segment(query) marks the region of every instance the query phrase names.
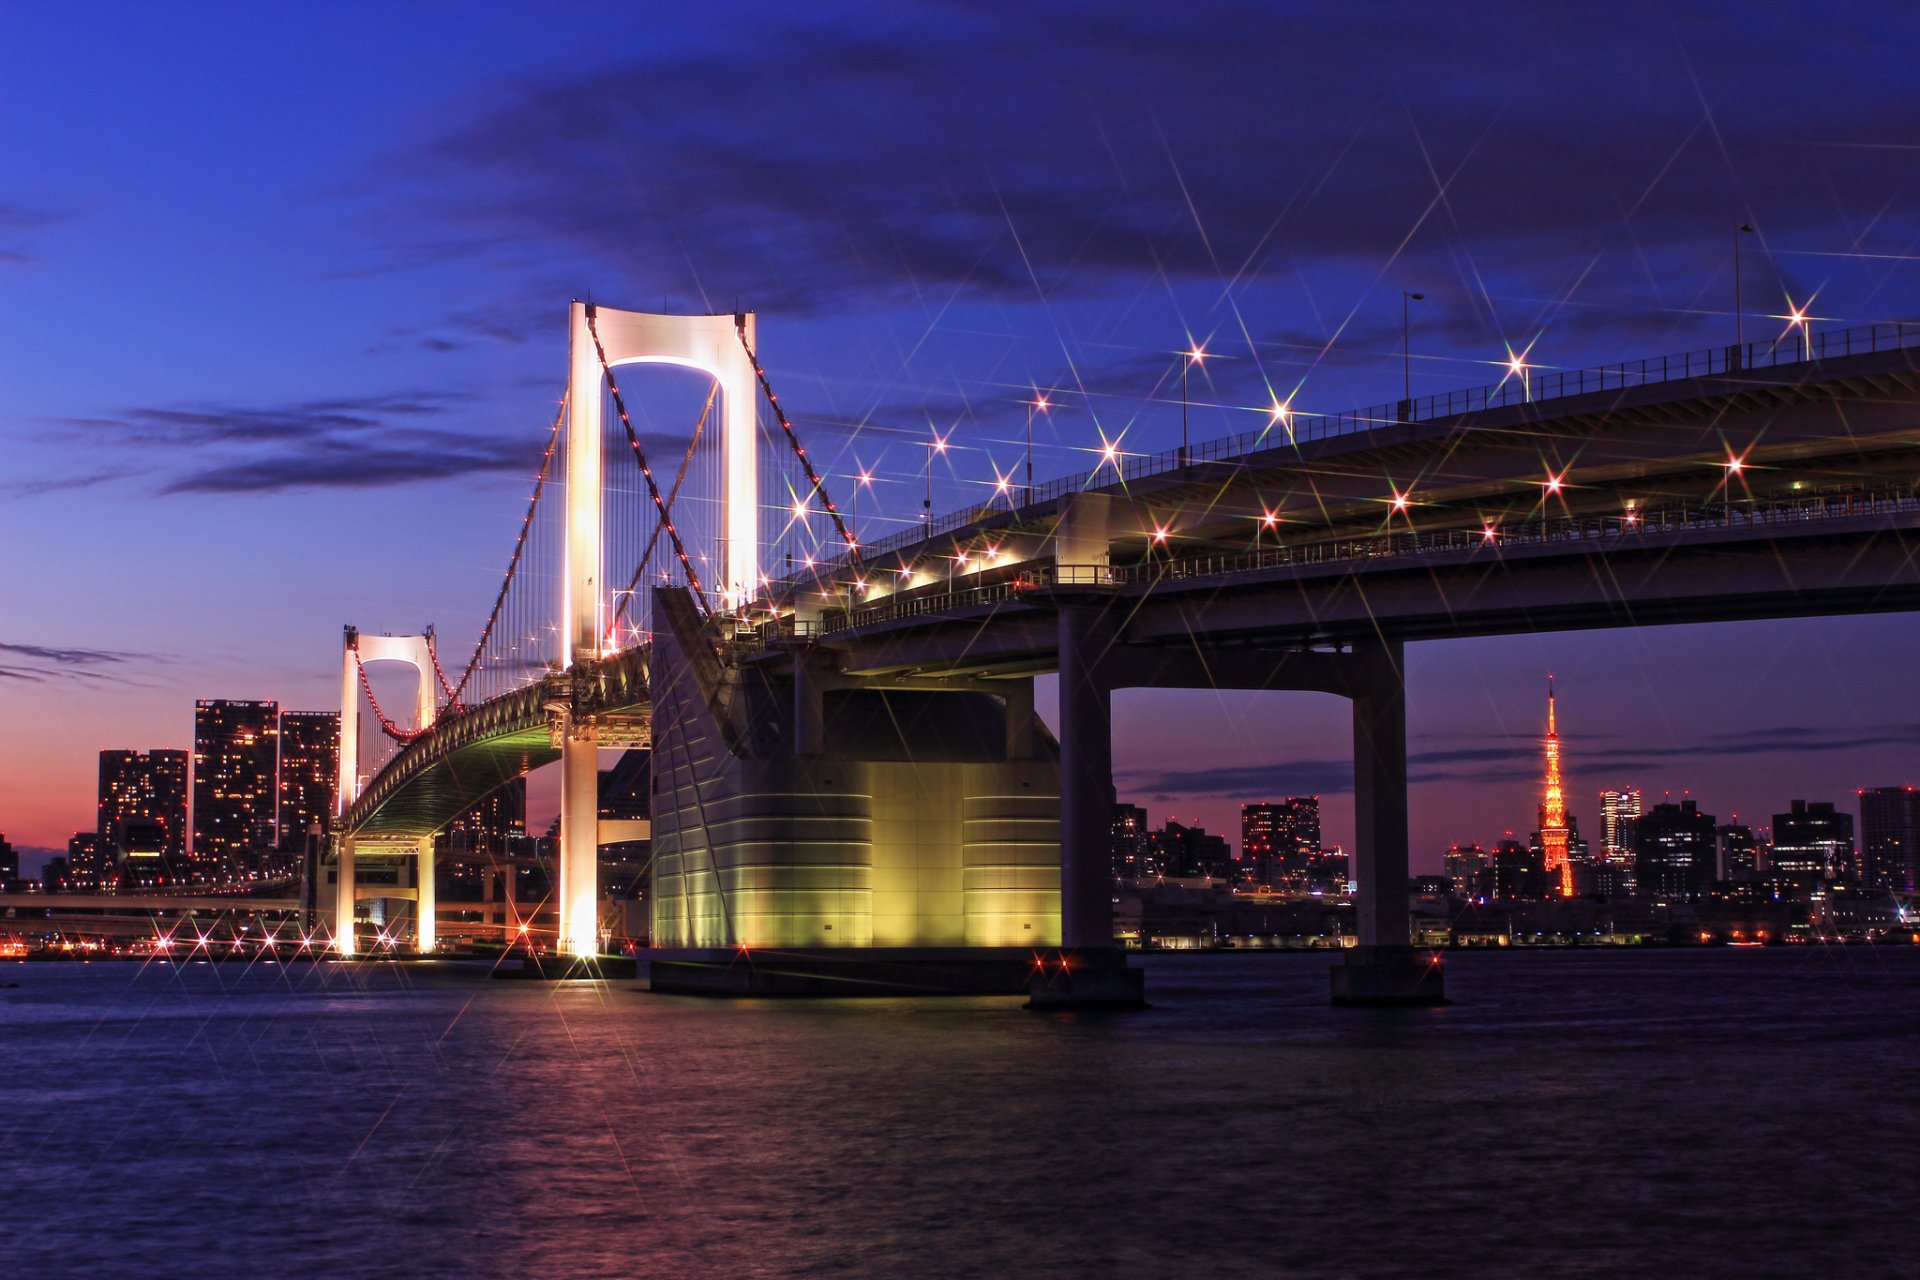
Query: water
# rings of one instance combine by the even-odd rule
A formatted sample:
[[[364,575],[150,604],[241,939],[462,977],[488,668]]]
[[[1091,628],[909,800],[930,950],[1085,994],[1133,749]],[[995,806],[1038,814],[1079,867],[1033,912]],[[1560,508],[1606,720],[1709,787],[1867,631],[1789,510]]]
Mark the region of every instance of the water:
[[[645,994],[626,984],[500,982],[429,968],[4,965],[0,995],[0,1275],[188,1276],[1348,1276],[1910,1276],[1920,1113],[1920,947],[1463,954],[1449,958],[1450,1009],[1360,1012],[1327,1007],[1324,955],[1168,956],[1147,959],[1150,1013],[1037,1016],[1006,1000],[715,1002]]]

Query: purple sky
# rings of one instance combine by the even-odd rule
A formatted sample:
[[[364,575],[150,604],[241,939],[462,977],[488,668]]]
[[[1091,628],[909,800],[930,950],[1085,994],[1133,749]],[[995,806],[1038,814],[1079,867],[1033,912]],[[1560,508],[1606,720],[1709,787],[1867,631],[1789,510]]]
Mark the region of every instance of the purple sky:
[[[1731,227],[1753,222],[1744,260],[1747,337],[1771,338],[1788,302],[1810,299],[1823,327],[1916,315],[1920,104],[1910,86],[1920,16],[1899,8],[1614,5],[1596,22],[1567,7],[1101,5],[1027,13],[1000,5],[543,6],[71,4],[9,7],[0,54],[0,832],[41,848],[90,823],[97,750],[188,745],[195,696],[274,697],[303,710],[335,706],[340,625],[406,632],[430,621],[462,652],[490,603],[565,370],[565,303],[575,295],[639,309],[756,309],[767,367],[829,477],[875,466],[885,515],[912,518],[929,425],[963,445],[934,505],[954,508],[1015,461],[1030,388],[1053,388],[1061,408],[1038,425],[1040,476],[1083,470],[1101,430],[1144,452],[1178,441],[1178,350],[1197,339],[1222,356],[1195,387],[1195,439],[1256,427],[1276,394],[1305,410],[1338,410],[1399,395],[1401,289],[1415,290],[1415,392],[1492,382],[1508,343],[1557,368],[1732,341]],[[1545,672],[1559,674],[1572,809],[1592,827],[1603,785],[1692,791],[1708,810],[1760,818],[1797,795],[1849,801],[1856,786],[1918,781],[1912,619],[1888,617],[1431,643],[1410,651],[1417,864],[1432,867],[1445,843],[1532,825]],[[1331,840],[1350,839],[1345,706],[1308,695],[1125,694],[1115,740],[1123,795],[1236,835],[1239,801],[1320,792]]]

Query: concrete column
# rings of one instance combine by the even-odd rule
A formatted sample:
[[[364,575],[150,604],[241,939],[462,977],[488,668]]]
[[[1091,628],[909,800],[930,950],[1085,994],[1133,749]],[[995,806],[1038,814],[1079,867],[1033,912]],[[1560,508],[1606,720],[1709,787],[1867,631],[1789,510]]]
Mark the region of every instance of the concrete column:
[[[1060,792],[1061,796],[1061,938],[1063,949],[1112,948],[1111,818],[1114,795],[1111,758],[1111,690],[1100,667],[1112,638],[1101,607],[1066,603],[1059,611]]]
[[[1006,689],[1004,697],[1006,710],[1005,739],[1005,751],[1008,760],[1031,760],[1035,753],[1033,681],[1030,677],[1002,682]]]
[[[420,838],[416,845],[415,872],[416,947],[420,954],[427,955],[434,951],[437,938],[437,909],[433,836]]]
[[[1357,931],[1360,946],[1409,946],[1407,745],[1402,643],[1383,640],[1354,655],[1364,669],[1358,674],[1352,704],[1356,831],[1354,873],[1358,888]]]
[[[1437,957],[1417,955],[1410,944],[1408,889],[1408,801],[1406,710],[1402,643],[1395,640],[1355,646],[1351,687],[1355,768],[1356,841],[1354,871],[1359,896],[1356,906],[1358,944],[1329,972],[1333,1002],[1344,1005],[1444,1005],[1444,976]]]
[[[338,845],[335,901],[334,949],[341,957],[352,957],[355,953],[354,923],[356,907],[355,892],[355,851],[353,839],[340,836]]]
[[[799,756],[819,756],[825,751],[824,706],[823,692],[817,673],[804,654],[795,652],[793,666],[793,710],[795,754]]]
[[[562,753],[562,782],[559,869],[559,951],[582,959],[598,954],[597,909],[598,745],[590,736],[577,737],[570,724]]]

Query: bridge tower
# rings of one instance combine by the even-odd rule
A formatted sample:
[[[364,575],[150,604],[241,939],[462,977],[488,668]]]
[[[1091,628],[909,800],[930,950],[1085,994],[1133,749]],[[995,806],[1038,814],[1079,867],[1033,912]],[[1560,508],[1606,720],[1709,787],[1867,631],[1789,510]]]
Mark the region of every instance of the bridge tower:
[[[565,632],[562,665],[571,671],[600,657],[609,598],[603,577],[602,426],[601,394],[607,368],[630,364],[668,364],[702,371],[718,381],[722,399],[720,584],[723,607],[735,607],[750,599],[758,582],[757,385],[751,354],[754,337],[754,315],[666,315],[624,311],[577,302],[571,308],[569,393],[566,450],[565,568],[561,611]],[[597,952],[598,738],[593,725],[568,722],[562,752],[559,947],[582,958]]]
[[[354,626],[346,626],[343,633],[343,668],[338,771],[336,790],[336,817],[343,814],[359,794],[359,730],[361,670],[373,662],[398,662],[412,667],[416,674],[415,731],[424,731],[432,725],[437,709],[433,679],[434,661],[432,631],[418,635],[396,636],[362,635]],[[344,832],[338,838],[334,915],[335,950],[345,957],[355,953],[354,922],[356,906],[356,841]],[[410,852],[413,857],[417,947],[423,954],[432,952],[435,941],[435,904],[432,836],[416,840]]]

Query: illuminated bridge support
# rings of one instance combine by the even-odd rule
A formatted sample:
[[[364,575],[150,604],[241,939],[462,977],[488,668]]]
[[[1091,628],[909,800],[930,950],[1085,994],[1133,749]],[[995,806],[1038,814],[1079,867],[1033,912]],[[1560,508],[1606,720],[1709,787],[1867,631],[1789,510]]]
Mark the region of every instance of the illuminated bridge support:
[[[354,839],[342,836],[338,841],[333,917],[334,952],[344,958],[350,958],[356,954],[356,942],[354,926],[356,911],[356,851]]]
[[[840,673],[829,655],[802,646],[739,657],[715,653],[684,591],[656,591],[651,676],[654,733],[652,985],[657,990],[723,995],[1024,994],[1039,955],[1060,953],[1058,773],[1052,739],[1033,719],[1031,677],[918,679],[910,676],[860,677]]]
[[[674,316],[624,311],[577,302],[571,308],[570,371],[566,453],[565,668],[599,657],[609,597],[603,574],[602,399],[606,368],[639,363],[668,364],[702,371],[718,381],[721,394],[721,496],[720,597],[725,607],[750,599],[758,584],[757,413],[758,384],[749,350],[754,340],[754,317],[748,314]],[[598,744],[590,728],[569,724],[564,729],[559,867],[560,949],[576,958],[594,955],[599,945],[597,911]]]

